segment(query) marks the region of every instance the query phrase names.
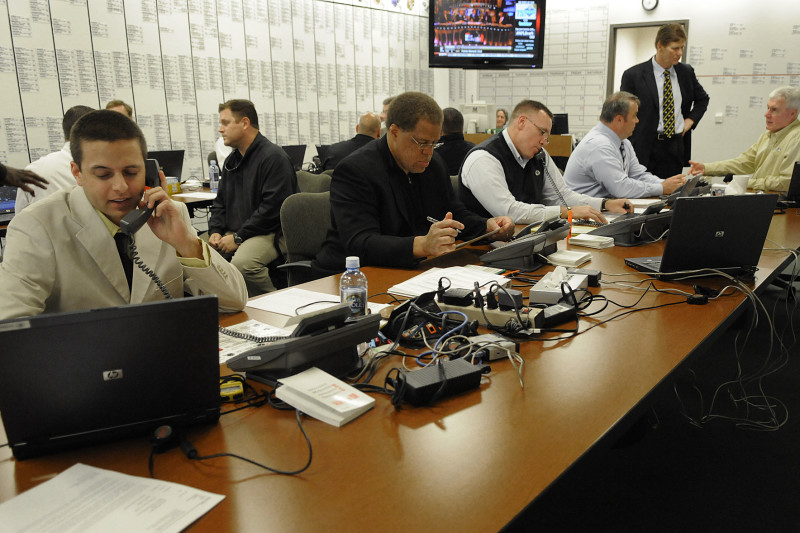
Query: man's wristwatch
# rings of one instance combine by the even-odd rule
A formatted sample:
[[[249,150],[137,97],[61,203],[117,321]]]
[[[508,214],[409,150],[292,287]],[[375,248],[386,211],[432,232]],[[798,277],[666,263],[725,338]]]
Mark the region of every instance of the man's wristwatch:
[[[241,245],[243,243],[243,239],[236,233],[234,233],[233,236],[234,243],[237,245]]]
[[[601,212],[607,211],[606,210],[606,203],[608,199],[607,198],[603,198],[601,204]]]

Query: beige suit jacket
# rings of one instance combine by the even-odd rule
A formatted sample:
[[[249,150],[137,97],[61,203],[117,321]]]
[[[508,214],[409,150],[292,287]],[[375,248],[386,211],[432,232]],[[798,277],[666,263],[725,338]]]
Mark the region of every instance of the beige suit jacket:
[[[91,309],[164,299],[157,285],[140,269],[135,266],[131,291],[128,286],[114,240],[80,186],[70,190],[60,191],[28,207],[14,218],[8,228],[6,249],[0,268],[0,319],[36,315],[40,313]],[[217,294],[220,312],[240,311],[246,303],[247,293],[241,273],[212,249],[209,268],[183,267],[172,247],[155,236],[146,224],[135,234],[135,241],[141,260],[160,277],[173,297],[182,297],[184,292],[194,295]],[[186,223],[191,226],[186,206],[178,203]]]

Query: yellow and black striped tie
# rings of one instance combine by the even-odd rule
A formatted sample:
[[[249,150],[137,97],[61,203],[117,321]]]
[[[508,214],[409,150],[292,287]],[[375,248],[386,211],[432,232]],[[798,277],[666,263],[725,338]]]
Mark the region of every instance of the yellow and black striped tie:
[[[670,72],[665,70],[664,72],[663,95],[663,122],[664,128],[663,132],[666,137],[670,137],[675,134],[674,111],[674,104]]]

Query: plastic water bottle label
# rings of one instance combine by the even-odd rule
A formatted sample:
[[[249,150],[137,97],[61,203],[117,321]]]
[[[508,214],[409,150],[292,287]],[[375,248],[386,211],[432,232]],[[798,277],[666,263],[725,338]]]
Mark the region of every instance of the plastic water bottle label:
[[[360,287],[356,287],[352,288],[345,288],[341,289],[341,302],[346,303],[350,307],[352,316],[362,316],[366,314],[367,293],[365,289]]]

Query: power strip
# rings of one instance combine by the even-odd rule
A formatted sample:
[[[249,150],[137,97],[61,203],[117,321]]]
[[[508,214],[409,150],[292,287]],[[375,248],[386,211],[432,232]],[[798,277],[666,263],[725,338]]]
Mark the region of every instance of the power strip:
[[[507,311],[503,311],[499,309],[492,309],[484,308],[485,316],[481,309],[473,306],[459,306],[436,302],[442,311],[456,311],[464,313],[470,320],[475,320],[484,326],[488,326],[487,319],[493,326],[503,326],[511,319],[518,320],[516,311],[511,310]],[[523,320],[528,319],[529,324],[533,324],[535,318],[541,311],[541,309],[525,307],[519,311],[519,315]]]
[[[485,361],[494,361],[500,359],[506,359],[508,356],[508,351],[519,352],[519,342],[495,333],[491,333],[470,337],[470,342],[474,345],[481,346],[477,352],[484,351],[486,355],[481,359]]]

